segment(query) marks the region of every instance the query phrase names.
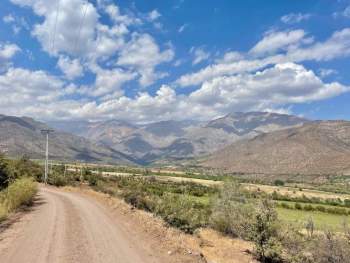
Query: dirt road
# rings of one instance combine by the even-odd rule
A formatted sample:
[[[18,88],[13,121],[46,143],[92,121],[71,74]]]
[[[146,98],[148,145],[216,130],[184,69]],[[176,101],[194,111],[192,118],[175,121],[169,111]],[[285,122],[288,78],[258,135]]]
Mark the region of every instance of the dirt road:
[[[167,262],[157,257],[143,247],[142,243],[120,226],[115,218],[110,214],[108,210],[96,201],[87,198],[77,193],[66,192],[57,188],[41,187],[35,205],[29,213],[0,234],[0,261],[8,263],[42,263],[46,262],[55,263],[82,262],[86,263],[93,262],[109,262],[134,263]]]

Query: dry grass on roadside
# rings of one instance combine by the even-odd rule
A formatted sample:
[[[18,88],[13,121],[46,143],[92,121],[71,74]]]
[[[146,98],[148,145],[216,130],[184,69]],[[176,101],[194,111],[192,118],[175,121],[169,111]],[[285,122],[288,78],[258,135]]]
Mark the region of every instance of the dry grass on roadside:
[[[7,216],[8,214],[6,209],[4,205],[0,203],[0,222],[4,220]]]
[[[25,177],[17,179],[4,190],[0,194],[1,194],[0,201],[0,221],[4,220],[8,215],[10,213],[14,211],[23,205],[30,205],[32,201],[38,190],[37,187],[37,183],[32,178],[28,177]]]

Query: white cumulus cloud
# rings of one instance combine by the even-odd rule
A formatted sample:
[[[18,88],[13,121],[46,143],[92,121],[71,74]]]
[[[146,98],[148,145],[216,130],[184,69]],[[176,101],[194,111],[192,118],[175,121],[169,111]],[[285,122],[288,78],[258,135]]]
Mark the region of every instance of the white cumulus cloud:
[[[170,62],[174,56],[174,52],[172,48],[161,51],[159,47],[155,41],[153,37],[148,34],[134,34],[131,40],[128,42],[120,53],[120,57],[118,59],[117,64],[123,66],[130,66],[136,70],[141,76],[139,82],[141,86],[147,86],[153,83],[158,79],[165,75],[164,73],[156,71],[156,66],[163,63]]]
[[[66,79],[72,80],[79,77],[83,76],[83,67],[78,59],[73,59],[73,60],[65,56],[60,56],[57,64],[58,66],[65,75],[68,78]]]
[[[261,54],[272,53],[278,51],[287,49],[292,45],[298,44],[305,37],[306,33],[302,30],[292,30],[294,31],[276,32],[271,32],[264,36],[264,38],[260,41],[252,48],[250,52],[254,54]]]

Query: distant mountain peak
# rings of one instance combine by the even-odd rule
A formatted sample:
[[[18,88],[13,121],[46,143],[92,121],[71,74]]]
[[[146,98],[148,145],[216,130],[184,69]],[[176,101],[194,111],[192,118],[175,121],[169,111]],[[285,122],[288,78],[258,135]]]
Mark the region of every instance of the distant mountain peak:
[[[272,131],[294,127],[302,125],[306,120],[300,118],[295,116],[265,112],[234,112],[208,122],[204,122],[189,120],[166,120],[143,124],[137,124],[119,119],[111,119],[104,121],[97,121],[93,122],[80,120],[76,121],[50,122],[49,125],[57,129],[57,131],[63,131],[84,137],[93,142],[102,144],[112,149],[130,156],[139,163],[148,163],[162,159],[173,159],[186,158],[209,154],[216,150],[220,149],[236,141],[252,137]]]

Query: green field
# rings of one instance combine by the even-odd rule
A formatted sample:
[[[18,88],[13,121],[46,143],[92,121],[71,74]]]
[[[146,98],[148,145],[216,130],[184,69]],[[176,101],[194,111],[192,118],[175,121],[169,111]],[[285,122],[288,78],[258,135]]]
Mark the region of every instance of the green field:
[[[316,229],[325,229],[342,230],[345,221],[350,225],[350,216],[337,215],[333,214],[326,213],[314,211],[305,211],[290,209],[286,209],[277,207],[277,211],[280,219],[284,221],[304,225],[307,220],[311,217],[315,224]]]

